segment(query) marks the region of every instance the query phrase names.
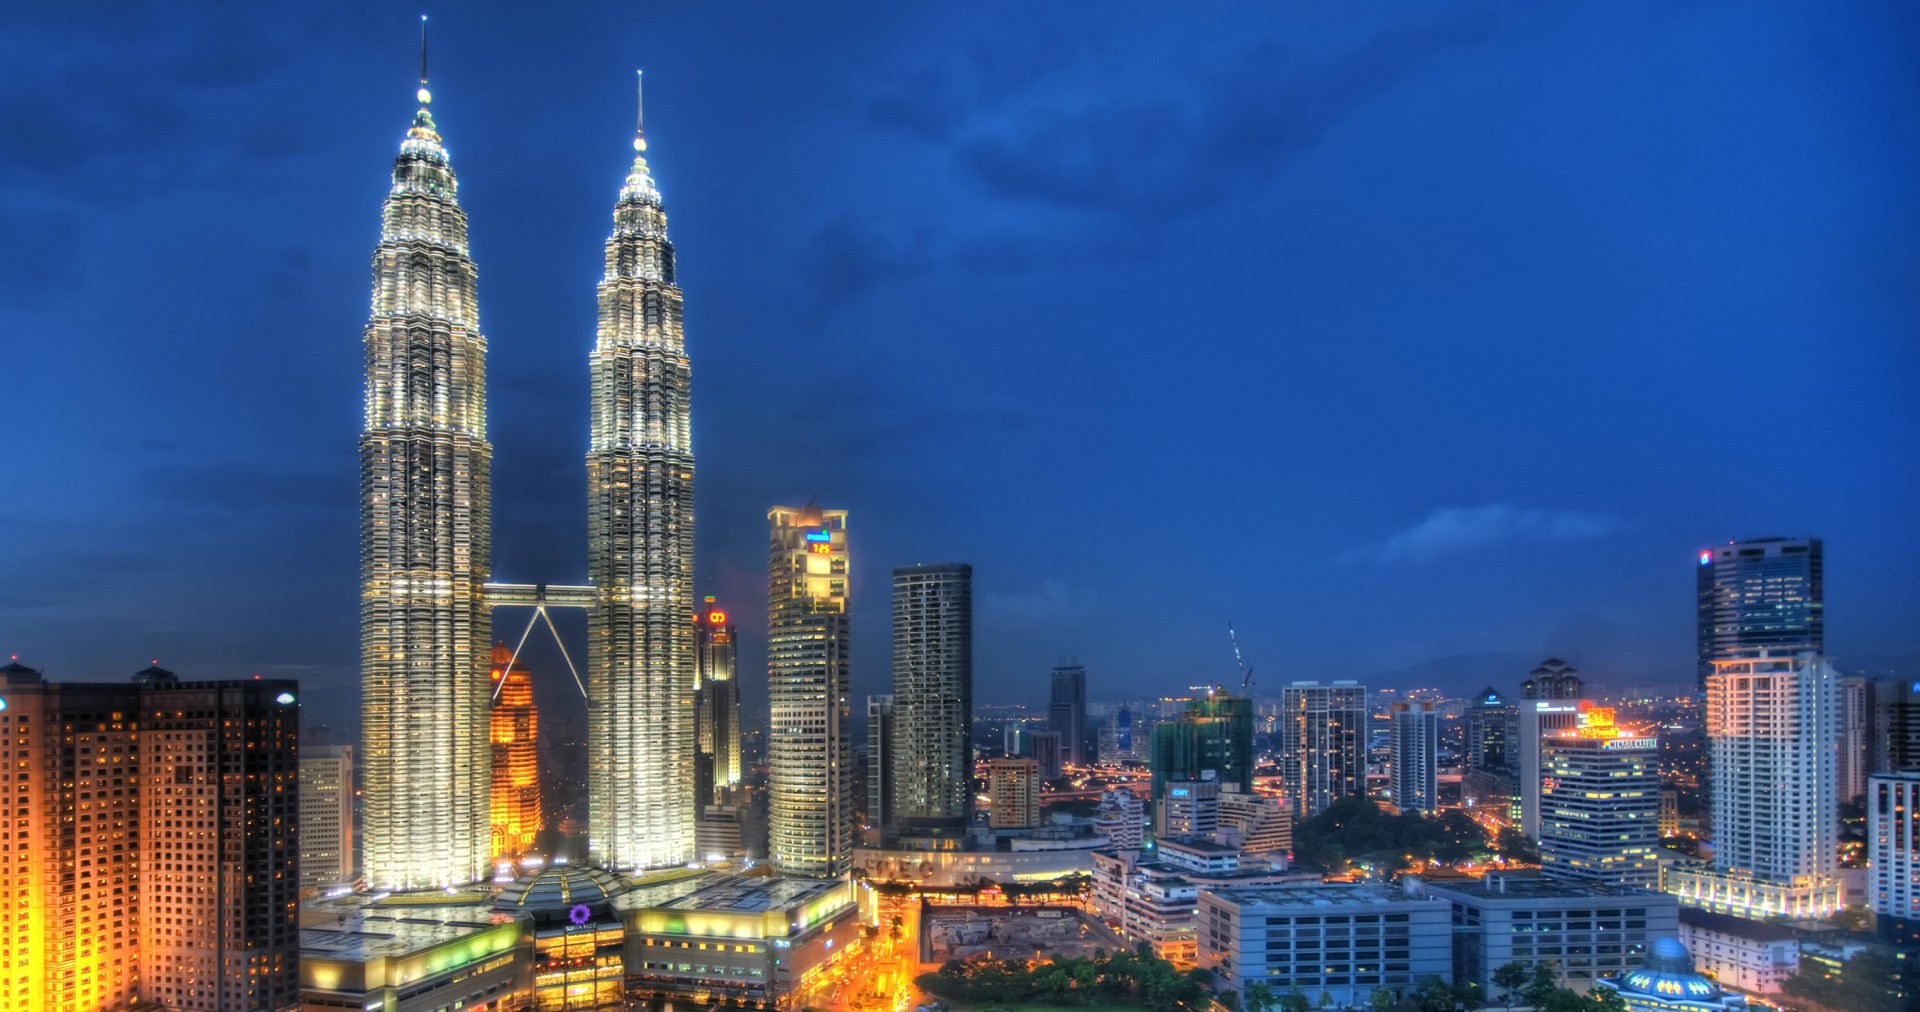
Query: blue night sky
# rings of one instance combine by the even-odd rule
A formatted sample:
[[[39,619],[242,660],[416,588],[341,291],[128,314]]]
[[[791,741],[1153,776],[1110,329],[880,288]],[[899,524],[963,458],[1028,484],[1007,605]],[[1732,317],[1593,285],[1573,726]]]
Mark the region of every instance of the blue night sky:
[[[1065,654],[1085,662],[1096,699],[1156,693],[1233,676],[1224,623],[1233,620],[1261,682],[1353,676],[1385,685],[1510,686],[1552,654],[1615,686],[1691,681],[1694,552],[1733,535],[1810,534],[1827,539],[1829,649],[1847,667],[1913,669],[1920,595],[1920,287],[1920,8],[1907,2],[1624,4],[467,4],[433,10],[433,106],[463,184],[490,358],[497,580],[583,581],[586,388],[602,244],[631,151],[633,68],[647,69],[650,154],[678,243],[695,380],[700,585],[743,619],[749,672],[762,664],[767,506],[807,500],[850,509],[856,572],[855,692],[886,691],[888,569],[911,561],[975,565],[978,702],[1038,701],[1046,669]],[[321,716],[352,712],[357,665],[357,457],[364,327],[380,201],[413,104],[417,7],[334,3],[10,6],[0,24],[0,371],[7,393],[0,514],[0,648],[60,678],[123,677],[156,656],[183,675],[296,675]],[[531,652],[549,697],[568,683],[549,649]]]

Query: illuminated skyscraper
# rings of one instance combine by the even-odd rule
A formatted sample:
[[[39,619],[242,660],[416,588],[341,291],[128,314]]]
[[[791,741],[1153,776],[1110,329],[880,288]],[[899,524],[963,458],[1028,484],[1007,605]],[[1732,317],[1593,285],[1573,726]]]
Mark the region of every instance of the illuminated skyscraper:
[[[1704,692],[1715,661],[1739,657],[1744,650],[1755,648],[1824,651],[1824,614],[1823,546],[1820,539],[1771,537],[1731,542],[1698,552],[1696,568],[1699,688]]]
[[[618,869],[683,865],[695,852],[695,631],[693,626],[694,462],[690,431],[690,368],[682,333],[682,302],[662,201],[647,164],[643,131],[636,131],[634,159],[614,209],[614,228],[605,245],[604,276],[598,290],[598,335],[591,361],[591,420],[588,458],[589,576],[598,598],[589,615],[588,677],[589,833],[592,859]]]
[[[972,621],[971,566],[964,564],[932,564],[898,568],[893,571],[892,623],[894,746],[890,754],[892,791],[889,816],[904,830],[965,830],[973,809],[972,722]]]
[[[768,670],[771,717],[769,733],[769,851],[775,869],[785,874],[813,877],[837,877],[849,868],[853,839],[852,758],[850,736],[850,584],[846,512],[810,506],[771,508],[770,514]]]
[[[1589,706],[1581,712],[1579,727],[1559,730],[1542,740],[1539,840],[1545,877],[1651,889],[1657,885],[1658,871],[1660,786],[1657,737],[1614,726],[1612,707]]]
[[[1353,681],[1336,681],[1328,685],[1312,682],[1295,682],[1282,688],[1282,705],[1279,717],[1281,740],[1280,754],[1287,798],[1297,818],[1316,816],[1337,798],[1365,793],[1368,720],[1366,688]]]
[[[489,846],[488,656],[490,621],[482,590],[490,570],[490,445],[486,437],[485,339],[480,335],[465,215],[456,201],[457,182],[429,109],[423,62],[420,105],[395,163],[374,262],[372,313],[365,330],[365,427],[360,441],[361,485],[362,762],[365,776],[365,867],[371,885],[380,889],[413,889],[470,883],[485,875]]]
[[[543,825],[538,756],[538,712],[534,703],[530,670],[514,662],[513,652],[503,644],[496,644],[491,655],[491,677],[495,686],[490,729],[492,760],[491,816],[492,834],[491,856],[496,860],[512,860],[531,850]]]
[[[1730,659],[1716,660],[1707,684],[1707,729],[1712,760],[1713,862],[1710,868],[1677,865],[1665,876],[1666,890],[1680,895],[1682,904],[1747,917],[1826,917],[1840,908],[1843,891],[1838,877],[1837,744],[1843,703],[1838,676],[1829,660],[1810,652],[1756,648]]]
[[[697,735],[696,785],[699,805],[724,800],[741,782],[740,691],[737,676],[737,633],[728,614],[716,606],[714,597],[707,597],[696,617],[698,687],[696,691]]]

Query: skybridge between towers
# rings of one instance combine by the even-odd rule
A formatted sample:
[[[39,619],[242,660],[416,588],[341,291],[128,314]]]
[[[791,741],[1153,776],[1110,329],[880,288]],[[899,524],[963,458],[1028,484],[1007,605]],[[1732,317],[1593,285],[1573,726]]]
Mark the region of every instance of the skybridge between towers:
[[[512,651],[509,668],[515,663],[528,638],[537,624],[544,620],[583,698],[587,698],[587,691],[580,674],[547,612],[549,608],[566,608],[591,609],[597,602],[597,589],[591,586],[490,583],[483,584],[485,606],[490,610],[506,607],[525,607],[534,610]],[[494,685],[493,691],[496,698],[504,683],[504,678]]]

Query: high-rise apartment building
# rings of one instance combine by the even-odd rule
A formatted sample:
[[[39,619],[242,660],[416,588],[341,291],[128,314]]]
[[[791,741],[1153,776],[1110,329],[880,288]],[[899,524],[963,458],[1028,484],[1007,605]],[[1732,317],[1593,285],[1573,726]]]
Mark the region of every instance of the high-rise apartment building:
[[[1281,743],[1280,755],[1287,798],[1297,818],[1316,816],[1337,798],[1365,793],[1368,717],[1366,688],[1353,680],[1328,683],[1296,682],[1283,687],[1279,719]]]
[[[1657,737],[1615,726],[1611,707],[1590,707],[1581,713],[1579,727],[1555,732],[1543,740],[1539,841],[1544,875],[1548,878],[1651,889],[1658,884],[1660,789]]]
[[[456,199],[457,182],[429,108],[430,97],[423,80],[416,114],[395,163],[374,259],[372,312],[365,331],[365,423],[360,441],[361,521],[362,741],[365,794],[364,861],[370,884],[379,889],[434,888],[475,882],[485,876],[489,854],[488,656],[490,623],[483,587],[490,571],[490,445],[487,437],[485,339],[480,334],[466,218]]]
[[[302,749],[299,756],[300,810],[298,823],[301,887],[311,889],[325,889],[349,884],[354,880],[355,858],[353,835],[353,747],[334,745]]]
[[[1823,548],[1820,539],[1772,537],[1735,541],[1697,553],[1697,628],[1698,675],[1702,692],[1715,661],[1732,658],[1754,648],[1824,651],[1823,582]]]
[[[1039,763],[1042,780],[1057,780],[1064,775],[1065,749],[1061,734],[1055,731],[1034,732],[1027,736],[1025,754],[1030,755]]]
[[[1433,702],[1399,702],[1389,706],[1391,737],[1390,779],[1393,804],[1402,812],[1432,813],[1438,810],[1438,765],[1439,715]]]
[[[67,684],[43,682],[38,672],[14,661],[0,671],[0,791],[8,800],[8,829],[0,849],[0,1007],[63,1012],[81,1012],[130,1004],[141,996],[139,954],[139,694],[135,684]],[[211,833],[193,842],[211,846]]]
[[[141,991],[148,1000],[182,1012],[221,1012],[232,1009],[288,1010],[298,1007],[298,712],[295,682],[280,680],[184,682],[152,677],[140,690],[140,855],[139,898]]]
[[[1667,873],[1666,888],[1687,905],[1759,919],[1775,916],[1826,917],[1840,907],[1842,890],[1837,877],[1837,741],[1842,703],[1838,676],[1828,660],[1810,652],[1756,648],[1739,657],[1714,661],[1715,673],[1707,679],[1707,730],[1714,777],[1711,792],[1714,832],[1712,867],[1677,867]]]
[[[1100,835],[1106,837],[1114,850],[1137,850],[1143,845],[1148,816],[1146,805],[1139,796],[1124,788],[1113,788],[1104,793],[1095,817],[1095,828]]]
[[[274,680],[182,682],[156,665],[119,684],[52,684],[17,662],[0,669],[0,789],[12,800],[0,848],[0,1008],[75,1012],[143,1003],[196,1012],[230,1009],[292,1010],[299,1005],[297,935],[299,776],[297,697],[294,682]]]
[[[1177,717],[1154,726],[1152,737],[1150,800],[1156,804],[1166,797],[1169,783],[1210,779],[1235,785],[1240,790],[1252,792],[1254,764],[1252,700],[1219,691],[1211,691],[1186,703]]]
[[[893,795],[890,814],[903,831],[965,830],[972,815],[972,566],[957,563],[907,566],[893,570],[892,634],[895,746],[890,756]]]
[[[1896,680],[1873,680],[1868,683],[1869,758],[1870,772],[1895,772],[1920,768],[1920,681]]]
[[[776,871],[802,877],[834,877],[849,869],[853,842],[852,759],[850,736],[850,580],[846,510],[827,510],[811,504],[801,507],[773,507],[770,512],[768,669],[771,718],[768,740],[770,773],[769,852]]]
[[[1076,663],[1065,663],[1052,670],[1050,699],[1047,714],[1047,729],[1061,735],[1063,762],[1077,765],[1087,764],[1090,758],[1084,740],[1087,719],[1086,678],[1084,667]]]
[[[1487,687],[1472,700],[1466,710],[1466,746],[1465,765],[1470,770],[1509,770],[1513,768],[1518,744],[1518,709],[1511,700],[1491,687]]]
[[[738,631],[727,612],[718,607],[713,597],[706,597],[696,619],[696,792],[700,805],[727,800],[742,781],[740,704],[740,684],[737,677]]]
[[[498,643],[491,654],[491,676],[494,686],[490,732],[492,756],[491,815],[492,834],[490,852],[494,860],[510,862],[531,851],[543,826],[542,803],[538,755],[538,712],[534,703],[530,670],[516,662],[512,650]]]
[[[1862,676],[1846,676],[1838,681],[1842,701],[1840,719],[1839,760],[1836,774],[1838,795],[1843,802],[1851,802],[1863,796],[1867,788],[1867,777],[1872,772],[1871,757],[1871,700],[1868,679]]]
[[[1866,794],[1867,824],[1868,904],[1875,916],[1877,931],[1884,940],[1905,946],[1920,944],[1920,770],[1872,774]]]
[[[869,695],[867,699],[867,829],[880,834],[883,843],[886,829],[891,823],[893,784],[891,758],[895,740],[895,698],[891,695]]]
[[[682,326],[683,301],[662,200],[646,160],[644,130],[636,130],[634,159],[613,210],[614,228],[604,247],[604,276],[599,285],[597,340],[590,356],[591,398],[588,473],[588,572],[597,597],[588,614],[589,851],[595,860],[616,869],[682,865],[694,857],[696,834],[694,691],[696,684],[693,571],[695,463],[690,434],[690,368]]]
[[[1031,758],[1001,758],[988,761],[989,827],[996,829],[1030,829],[1039,825],[1039,784],[1037,763]]]
[[[1550,658],[1530,672],[1529,678],[1522,683],[1523,697],[1528,700],[1576,700],[1582,698],[1584,691],[1584,683],[1574,668],[1557,658]]]

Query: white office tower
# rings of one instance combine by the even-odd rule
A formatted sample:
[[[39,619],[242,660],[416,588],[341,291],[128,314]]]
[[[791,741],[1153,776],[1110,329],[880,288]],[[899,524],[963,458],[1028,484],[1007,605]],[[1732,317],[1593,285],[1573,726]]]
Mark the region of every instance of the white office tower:
[[[834,878],[849,870],[854,836],[850,718],[850,578],[846,510],[826,510],[810,503],[802,507],[773,507],[768,514],[770,526],[768,659],[770,720],[768,739],[769,779],[769,855],[777,872],[797,877]]]
[[[1527,837],[1538,840],[1541,832],[1541,795],[1543,744],[1546,738],[1577,728],[1582,710],[1592,706],[1591,701],[1572,698],[1528,698],[1519,703],[1518,724],[1519,732],[1518,757],[1521,830]]]
[[[1842,906],[1842,888],[1837,875],[1838,798],[1837,787],[1838,743],[1842,703],[1839,679],[1830,661],[1814,653],[1759,649],[1716,662],[1707,682],[1707,727],[1713,779],[1714,854],[1711,867],[1675,865],[1667,874],[1665,887],[1686,905],[1758,919],[1776,916],[1826,917]]]
[[[1389,707],[1391,734],[1391,778],[1392,802],[1402,812],[1433,813],[1438,807],[1438,759],[1439,715],[1432,702],[1400,702]]]
[[[352,746],[338,745],[303,749],[298,762],[300,818],[298,825],[301,888],[310,890],[350,884],[354,879]]]
[[[1920,769],[1900,772],[1876,774],[1869,778],[1867,793],[1867,851],[1869,870],[1868,900],[1881,938],[1905,946],[1920,944]]]

